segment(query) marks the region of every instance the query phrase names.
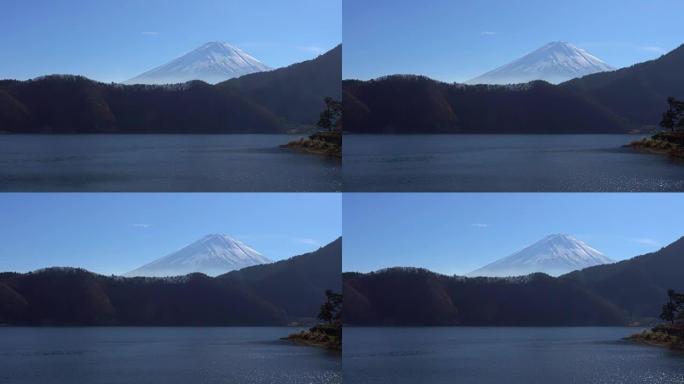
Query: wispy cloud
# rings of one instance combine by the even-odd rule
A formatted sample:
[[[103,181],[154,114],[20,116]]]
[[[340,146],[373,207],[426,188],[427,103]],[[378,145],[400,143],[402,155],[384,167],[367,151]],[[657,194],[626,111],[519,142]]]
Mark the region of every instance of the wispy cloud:
[[[324,49],[318,46],[315,46],[311,45],[309,46],[296,46],[295,48],[301,51],[319,54],[324,53]]]
[[[479,33],[483,36],[493,36],[497,34],[496,32],[492,31],[483,31]]]
[[[320,242],[314,239],[308,238],[293,238],[292,240],[297,243],[298,243],[311,246],[321,247],[322,245]]]
[[[667,50],[661,47],[657,46],[638,46],[637,48],[644,51],[656,53],[660,54],[664,54],[668,51]]]
[[[154,31],[144,31],[140,33],[142,34],[140,35],[147,36],[157,36],[161,33]]]
[[[481,228],[485,228],[489,227],[489,224],[483,223],[475,223],[471,224],[472,227]]]
[[[634,243],[635,243],[646,246],[658,247],[662,247],[662,244],[658,241],[654,239],[648,238],[628,238],[628,240]]]
[[[150,228],[151,226],[150,224],[140,223],[136,223],[131,225],[135,228]]]

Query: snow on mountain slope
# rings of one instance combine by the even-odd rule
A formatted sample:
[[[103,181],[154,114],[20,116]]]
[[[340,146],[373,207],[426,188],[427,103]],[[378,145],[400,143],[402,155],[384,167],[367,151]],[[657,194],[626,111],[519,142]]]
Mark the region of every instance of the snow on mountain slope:
[[[466,276],[484,276],[495,277],[518,276],[538,272],[542,272],[552,276],[558,276],[573,271],[597,265],[612,263],[613,261],[594,248],[571,236],[562,234],[554,234],[547,237],[522,250],[502,259],[496,261],[470,273]]]
[[[225,235],[213,234],[205,237],[171,254],[129,272],[125,275],[130,277],[137,276],[158,277],[175,276],[198,272],[211,276],[216,276],[234,270],[255,265],[270,263],[269,259],[240,241]]]
[[[535,80],[544,80],[551,83],[556,84],[578,77],[600,72],[614,70],[611,66],[584,50],[566,42],[552,42],[514,61],[468,81],[467,84],[509,84],[524,83]]]
[[[250,55],[238,48],[222,42],[210,42],[170,62],[142,74],[124,82],[124,84],[168,84],[181,83],[193,80],[200,80],[213,84],[233,78],[252,73],[266,71],[271,69]]]

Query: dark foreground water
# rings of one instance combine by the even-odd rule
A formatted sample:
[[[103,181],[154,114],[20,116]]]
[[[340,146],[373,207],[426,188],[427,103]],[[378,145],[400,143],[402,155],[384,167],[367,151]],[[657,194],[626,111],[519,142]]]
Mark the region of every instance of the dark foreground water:
[[[639,330],[632,328],[527,328],[434,327],[430,328],[345,328],[343,355],[344,384],[374,383],[411,384],[423,383],[436,384],[499,384],[503,383],[544,384],[684,384],[684,354],[655,347],[634,344],[619,340]]]
[[[0,383],[20,383],[63,384],[86,383],[92,384],[155,383],[183,384],[198,383],[290,384],[341,383],[341,355],[315,348],[298,346],[277,339],[296,330],[289,328],[240,327],[220,328],[135,328],[81,327],[75,328],[0,328]]]
[[[672,161],[666,156],[639,153],[623,145],[642,138],[634,135],[346,135],[344,139],[343,174],[345,191],[540,191],[684,191],[684,161]]]
[[[324,192],[341,190],[341,162],[337,159],[297,153],[279,146],[297,138],[290,135],[99,135],[0,135],[0,190],[9,191],[215,191],[311,191]]]

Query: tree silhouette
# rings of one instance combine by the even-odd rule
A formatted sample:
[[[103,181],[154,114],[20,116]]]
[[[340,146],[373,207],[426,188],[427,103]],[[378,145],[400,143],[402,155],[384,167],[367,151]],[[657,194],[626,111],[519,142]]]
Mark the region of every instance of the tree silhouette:
[[[660,318],[673,324],[678,320],[684,319],[684,294],[676,293],[674,290],[670,289],[667,291],[668,297],[668,302],[663,305],[661,315],[660,313]]]
[[[342,311],[342,294],[335,293],[331,290],[326,290],[326,301],[321,305],[318,317],[321,320],[331,324],[341,319]]]
[[[338,128],[341,122],[342,112],[342,103],[333,99],[332,97],[326,97],[324,101],[326,105],[326,109],[321,113],[317,126],[326,130],[331,131],[335,128]]]
[[[667,101],[668,103],[668,109],[664,112],[660,125],[664,128],[668,129],[672,131],[684,129],[684,101],[680,101],[672,97],[668,97]]]

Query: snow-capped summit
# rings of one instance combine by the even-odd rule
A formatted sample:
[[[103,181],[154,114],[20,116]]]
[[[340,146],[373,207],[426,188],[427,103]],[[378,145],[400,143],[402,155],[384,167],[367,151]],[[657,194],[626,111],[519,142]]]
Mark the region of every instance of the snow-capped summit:
[[[597,265],[612,263],[613,261],[597,250],[591,247],[582,241],[566,234],[553,234],[518,252],[489,264],[468,274],[468,276],[478,276],[501,277],[526,275],[531,273],[540,272],[553,276],[558,276],[573,271]]]
[[[566,42],[551,42],[523,57],[468,81],[467,84],[509,84],[524,83],[535,80],[544,80],[550,83],[557,84],[578,77],[599,72],[614,70],[614,68],[584,50]]]
[[[181,83],[193,80],[200,80],[213,84],[233,78],[252,73],[269,70],[272,69],[242,50],[229,44],[221,42],[210,42],[170,62],[142,74],[124,82],[124,84],[170,84]]]
[[[125,275],[130,277],[137,276],[157,277],[176,276],[197,272],[203,273],[210,276],[217,276],[224,273],[250,266],[269,263],[272,261],[255,250],[238,240],[226,235],[211,234],[171,254],[129,272]]]

